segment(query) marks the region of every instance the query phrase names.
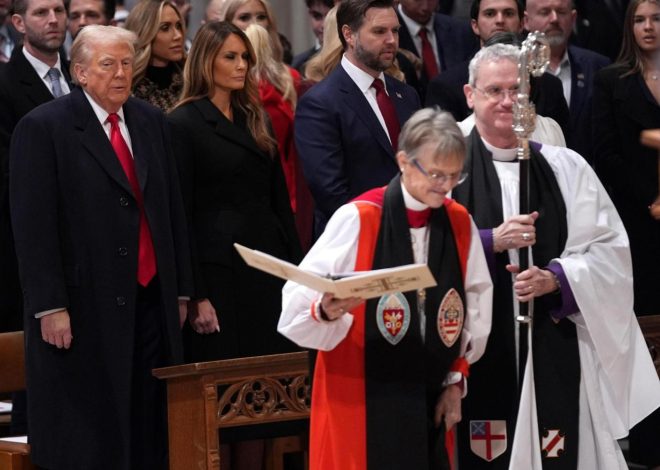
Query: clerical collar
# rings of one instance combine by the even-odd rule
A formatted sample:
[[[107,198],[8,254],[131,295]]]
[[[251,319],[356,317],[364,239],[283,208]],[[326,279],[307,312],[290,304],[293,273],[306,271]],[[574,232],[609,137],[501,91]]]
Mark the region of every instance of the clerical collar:
[[[402,182],[401,186],[404,202],[406,208],[411,210],[418,211],[422,211],[430,207],[429,206],[421,202],[416,199],[408,192],[403,183]]]
[[[516,160],[517,148],[504,149],[496,147],[491,144],[481,137],[483,143],[488,151],[492,153],[493,160],[498,161],[508,162],[512,162]]]

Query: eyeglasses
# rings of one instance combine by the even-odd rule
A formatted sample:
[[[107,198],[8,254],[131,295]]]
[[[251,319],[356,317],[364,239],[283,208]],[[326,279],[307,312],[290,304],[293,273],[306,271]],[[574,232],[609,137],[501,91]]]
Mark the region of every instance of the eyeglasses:
[[[495,86],[489,87],[485,89],[481,89],[475,86],[474,88],[479,91],[485,96],[489,99],[493,101],[503,101],[507,95],[512,102],[517,101],[517,97],[519,90],[518,86],[513,87],[509,89],[504,89],[500,87]]]
[[[413,158],[409,160],[431,183],[436,183],[442,185],[449,181],[455,186],[465,181],[468,176],[467,172],[454,173],[449,175],[437,172],[429,172],[422,167],[418,160]]]

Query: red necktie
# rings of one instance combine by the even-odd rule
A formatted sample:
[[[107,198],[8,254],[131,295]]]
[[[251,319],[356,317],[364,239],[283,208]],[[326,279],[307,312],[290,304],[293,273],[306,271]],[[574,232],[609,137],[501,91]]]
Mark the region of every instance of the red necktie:
[[[119,117],[116,113],[110,113],[107,119],[111,125],[110,138],[111,144],[128,179],[136,199],[140,214],[139,233],[138,266],[137,279],[139,284],[145,287],[147,286],[156,273],[156,259],[151,235],[147,219],[144,211],[143,198],[136,175],[134,160],[128,147],[121,133],[118,125]]]
[[[395,151],[398,149],[398,136],[400,131],[400,127],[395,108],[390,98],[385,91],[383,81],[377,78],[371,85],[376,89],[376,99],[378,106],[386,125],[392,146]]]
[[[431,213],[431,207],[420,211],[410,209],[406,209],[408,221],[411,228],[420,228],[426,226],[430,217]]]
[[[427,76],[429,80],[437,75],[439,71],[434,52],[428,38],[427,32],[426,28],[421,28],[418,34],[421,39],[422,49],[422,58],[425,71]]]

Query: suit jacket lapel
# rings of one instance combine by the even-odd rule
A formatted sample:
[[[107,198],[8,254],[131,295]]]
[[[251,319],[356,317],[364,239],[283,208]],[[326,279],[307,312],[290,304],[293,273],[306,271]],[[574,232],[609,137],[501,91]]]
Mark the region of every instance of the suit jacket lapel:
[[[336,69],[339,81],[339,90],[343,93],[347,109],[353,110],[359,117],[382,147],[394,158],[394,153],[391,142],[363,93],[348,75],[340,64]],[[399,114],[399,108],[395,105],[397,113],[401,124],[401,118]],[[392,92],[388,81],[387,86],[390,93]]]
[[[444,51],[444,44],[452,44],[455,39],[451,26],[450,24],[443,25],[436,13],[434,15],[434,20],[433,24],[437,49],[439,62],[439,68],[441,72],[447,69]]]
[[[569,108],[571,112],[571,117],[579,118],[579,113],[583,106],[586,98],[587,86],[587,81],[591,79],[591,77],[586,77],[582,66],[579,61],[572,52],[569,45],[568,52],[571,69],[571,99],[569,104]]]
[[[148,176],[148,172],[150,160],[154,154],[152,143],[157,141],[156,137],[151,135],[152,126],[145,122],[142,114],[136,111],[133,102],[133,98],[129,98],[123,107],[126,124],[129,130],[131,138],[131,144],[136,171],[137,178],[142,192],[144,194]]]
[[[410,110],[407,106],[400,89],[400,84],[397,80],[386,75],[386,84],[389,95],[395,107],[401,129],[410,115]]]
[[[247,128],[243,126],[245,118],[242,114],[240,110],[234,110],[234,124],[230,121],[211,103],[209,99],[205,98],[194,102],[195,106],[202,115],[204,119],[214,127],[215,132],[224,138],[249,149],[250,151],[270,160],[270,156],[258,147],[254,139],[248,133]]]
[[[95,159],[107,174],[121,186],[129,194],[134,195],[129,182],[107,136],[93,111],[82,90],[76,87],[71,94],[71,100],[73,109],[73,113],[72,117],[75,121],[75,127],[81,134],[81,142],[88,151],[91,157]]]
[[[25,95],[34,103],[35,107],[39,105],[52,100],[53,96],[35,70],[25,57],[22,51],[22,47],[16,47],[13,52],[11,60],[14,64],[17,72],[17,79],[25,91]]]

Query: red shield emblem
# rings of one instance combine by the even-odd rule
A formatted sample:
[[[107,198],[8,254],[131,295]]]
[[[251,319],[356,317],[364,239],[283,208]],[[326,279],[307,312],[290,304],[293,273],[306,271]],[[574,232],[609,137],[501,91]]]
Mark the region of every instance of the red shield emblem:
[[[405,335],[408,329],[410,322],[410,307],[405,297],[399,292],[383,296],[379,301],[377,309],[377,323],[379,330],[383,336],[390,344],[394,345],[398,344]]]

